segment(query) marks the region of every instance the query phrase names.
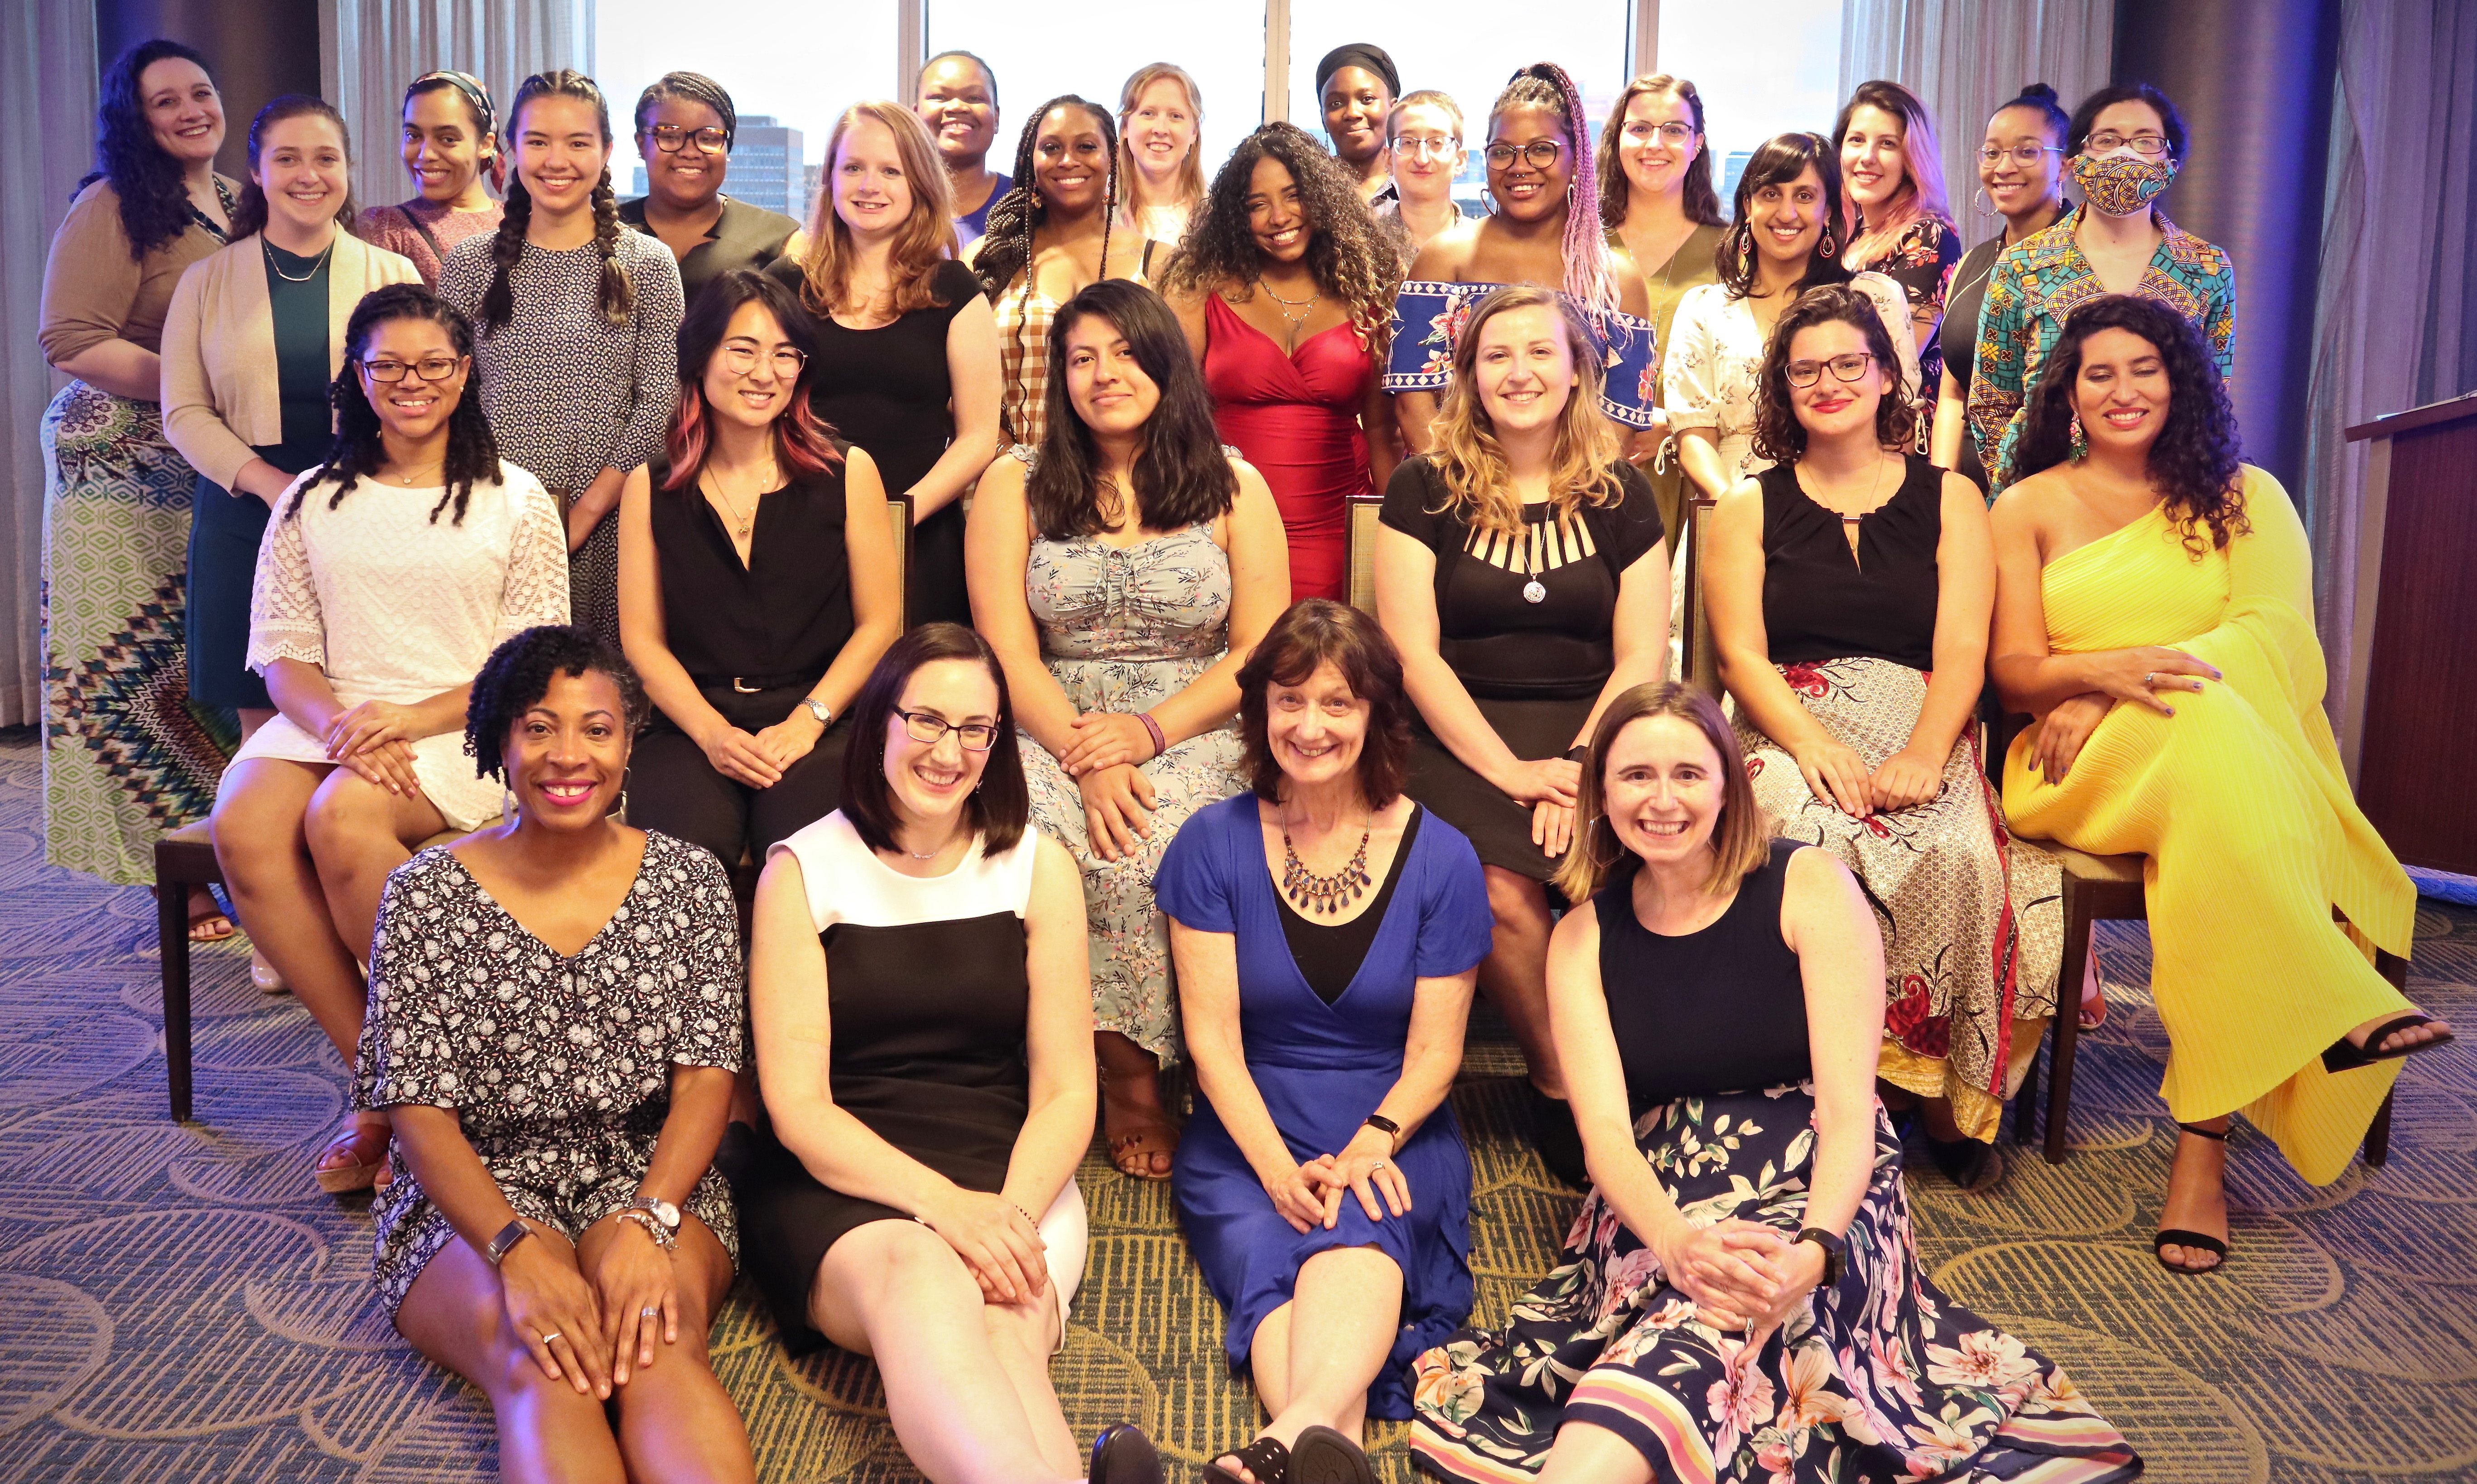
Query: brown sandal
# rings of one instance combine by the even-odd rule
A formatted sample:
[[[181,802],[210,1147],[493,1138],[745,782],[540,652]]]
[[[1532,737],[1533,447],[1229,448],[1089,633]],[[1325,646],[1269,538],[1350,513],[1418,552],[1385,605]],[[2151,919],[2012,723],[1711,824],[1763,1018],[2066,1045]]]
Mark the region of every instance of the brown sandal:
[[[380,1177],[386,1172],[391,1131],[387,1125],[357,1122],[331,1140],[320,1151],[314,1166],[314,1175],[320,1190],[333,1195],[377,1188],[385,1183]],[[367,1152],[372,1143],[376,1144],[375,1154]],[[339,1152],[345,1159],[338,1161]]]

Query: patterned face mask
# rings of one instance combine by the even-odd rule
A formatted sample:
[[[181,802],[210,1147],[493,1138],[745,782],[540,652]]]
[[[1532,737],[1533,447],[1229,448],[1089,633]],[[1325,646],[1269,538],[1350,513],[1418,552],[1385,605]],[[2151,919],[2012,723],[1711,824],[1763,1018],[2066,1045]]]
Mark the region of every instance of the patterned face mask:
[[[2153,161],[2129,152],[2099,157],[2082,156],[2075,163],[2073,174],[2089,204],[2096,211],[2112,216],[2129,216],[2140,212],[2168,186],[2176,174],[2176,165],[2166,155]]]

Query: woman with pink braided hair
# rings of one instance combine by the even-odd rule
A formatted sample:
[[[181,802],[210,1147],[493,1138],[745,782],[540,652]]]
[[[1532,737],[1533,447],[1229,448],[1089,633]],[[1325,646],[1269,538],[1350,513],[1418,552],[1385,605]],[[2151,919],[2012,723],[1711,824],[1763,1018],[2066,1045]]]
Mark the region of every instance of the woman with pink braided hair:
[[[1588,117],[1576,85],[1562,67],[1541,61],[1515,72],[1490,108],[1485,154],[1491,212],[1446,231],[1419,252],[1396,299],[1397,330],[1383,385],[1395,397],[1406,446],[1422,453],[1432,446],[1430,425],[1450,374],[1455,340],[1473,304],[1498,285],[1526,283],[1558,289],[1580,311],[1603,352],[1602,410],[1624,428],[1649,429],[1654,400],[1653,328],[1642,280],[1623,246],[1607,243],[1598,216],[1599,189]]]

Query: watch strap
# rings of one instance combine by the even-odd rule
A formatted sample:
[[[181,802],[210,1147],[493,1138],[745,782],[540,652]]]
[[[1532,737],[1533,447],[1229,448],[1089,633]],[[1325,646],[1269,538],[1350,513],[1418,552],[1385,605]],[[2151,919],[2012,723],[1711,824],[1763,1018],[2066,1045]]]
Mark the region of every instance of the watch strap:
[[[812,696],[803,696],[801,703],[821,724],[830,726],[834,718],[834,714],[831,708],[821,701]]]
[[[1812,1242],[1824,1253],[1825,1261],[1822,1287],[1836,1286],[1845,1269],[1846,1239],[1820,1227],[1808,1227],[1799,1232],[1796,1242]]]
[[[519,1217],[512,1220],[491,1238],[485,1250],[485,1255],[494,1269],[500,1266],[506,1254],[518,1243],[533,1234],[531,1227]]]

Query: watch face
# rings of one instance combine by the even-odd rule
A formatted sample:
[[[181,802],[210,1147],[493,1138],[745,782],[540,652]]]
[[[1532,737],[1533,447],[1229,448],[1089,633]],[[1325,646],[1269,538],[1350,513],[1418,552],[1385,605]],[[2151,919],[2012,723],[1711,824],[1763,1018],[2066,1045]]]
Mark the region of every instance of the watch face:
[[[644,1208],[667,1228],[677,1228],[681,1220],[681,1214],[677,1205],[665,1200],[650,1198],[644,1202]]]

